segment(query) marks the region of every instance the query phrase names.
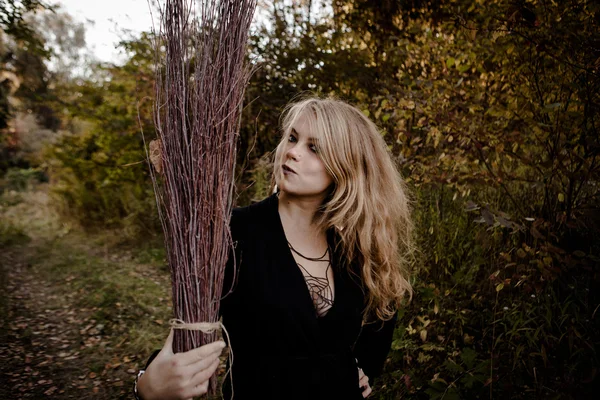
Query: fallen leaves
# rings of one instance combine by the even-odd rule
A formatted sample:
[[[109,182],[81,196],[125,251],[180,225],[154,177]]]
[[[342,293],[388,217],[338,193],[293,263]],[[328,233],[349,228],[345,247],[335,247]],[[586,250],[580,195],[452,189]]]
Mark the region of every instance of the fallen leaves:
[[[0,291],[4,297],[6,314],[0,321],[0,375],[2,379],[0,398],[10,392],[10,398],[97,399],[127,398],[134,376],[145,360],[132,353],[131,343],[138,338],[130,334],[134,321],[144,320],[143,329],[162,330],[167,318],[165,314],[171,303],[168,293],[168,274],[158,269],[135,263],[131,250],[108,251],[87,238],[83,241],[75,231],[57,238],[42,236],[37,240],[18,248],[4,248],[0,254],[0,266],[3,272]],[[147,293],[146,283],[165,289],[151,299],[157,302],[148,305],[148,309],[137,307],[127,296],[129,289],[128,272],[135,278],[131,291]],[[116,273],[104,275],[98,267],[108,265],[111,271],[120,270]],[[55,235],[58,229],[52,229],[48,234]],[[102,286],[93,286],[100,281]]]
[[[3,384],[15,397],[42,398],[49,397],[58,399],[75,397],[80,399],[103,398],[122,398],[129,390],[129,384],[138,367],[138,358],[134,355],[114,354],[108,332],[112,332],[122,345],[127,339],[127,324],[118,317],[111,325],[99,322],[90,316],[99,311],[97,307],[77,307],[77,295],[58,296],[51,284],[42,280],[29,270],[23,271],[24,266],[14,262],[9,271],[5,289],[8,305],[6,318],[1,322],[5,330],[0,342],[0,352],[2,359],[0,374],[3,378]],[[76,277],[71,275],[66,280],[65,285],[76,281]],[[99,369],[89,370],[106,357]]]
[[[58,389],[58,387],[56,386],[52,386],[52,387],[45,391],[44,392],[45,395],[48,396],[53,395]]]

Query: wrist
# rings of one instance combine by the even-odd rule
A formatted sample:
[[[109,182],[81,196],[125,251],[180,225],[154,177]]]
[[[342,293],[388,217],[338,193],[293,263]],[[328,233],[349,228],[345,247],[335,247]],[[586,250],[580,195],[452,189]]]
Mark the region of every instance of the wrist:
[[[134,398],[137,400],[151,400],[147,392],[147,387],[148,380],[144,370],[140,370],[137,375],[134,384]]]

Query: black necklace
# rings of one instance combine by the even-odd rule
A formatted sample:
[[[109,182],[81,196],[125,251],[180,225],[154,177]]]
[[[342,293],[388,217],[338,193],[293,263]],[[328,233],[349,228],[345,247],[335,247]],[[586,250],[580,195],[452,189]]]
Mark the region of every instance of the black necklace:
[[[305,256],[298,251],[293,247],[289,241],[288,240],[288,245],[291,250],[298,255],[303,258],[307,260],[314,261],[327,261],[329,260],[324,260],[324,258],[329,252],[329,246],[325,251],[325,253],[321,256],[317,258],[313,258]]]
[[[315,308],[315,310],[318,316],[324,316],[333,305],[334,300],[332,290],[329,284],[328,273],[331,263],[329,258],[325,258],[329,253],[329,246],[321,257],[315,258],[305,256],[296,250],[288,240],[288,246],[294,253],[307,260],[315,262],[328,262],[325,272],[325,277],[317,277],[311,274],[301,263],[297,262],[297,265],[301,268]]]

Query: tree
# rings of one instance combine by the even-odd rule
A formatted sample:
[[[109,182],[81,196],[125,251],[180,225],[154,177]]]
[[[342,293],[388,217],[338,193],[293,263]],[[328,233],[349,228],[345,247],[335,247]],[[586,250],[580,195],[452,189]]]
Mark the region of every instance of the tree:
[[[9,128],[9,121],[13,114],[13,106],[10,99],[22,86],[26,87],[38,76],[43,76],[44,71],[43,62],[49,55],[39,34],[30,26],[25,17],[29,13],[36,12],[50,8],[43,2],[36,0],[19,1],[11,0],[0,0],[0,7],[0,58],[0,160],[0,171],[4,171],[10,164],[16,162],[12,159],[18,147],[18,140],[14,131]]]

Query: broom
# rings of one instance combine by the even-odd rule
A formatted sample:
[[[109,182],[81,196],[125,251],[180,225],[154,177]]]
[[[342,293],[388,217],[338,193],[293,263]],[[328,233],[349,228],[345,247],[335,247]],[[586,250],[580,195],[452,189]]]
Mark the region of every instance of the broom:
[[[197,4],[192,0],[166,0],[160,12],[160,31],[156,37],[156,94],[154,116],[158,139],[151,144],[152,161],[162,178],[157,178],[155,171],[151,171],[171,274],[175,333],[173,343],[173,352],[183,352],[217,340],[220,326],[218,319],[226,263],[232,244],[229,224],[233,203],[234,174],[236,155],[236,142],[239,131],[244,91],[252,71],[244,62],[248,35],[257,0],[205,0]],[[209,393],[216,394],[216,377],[212,376],[209,385]]]

